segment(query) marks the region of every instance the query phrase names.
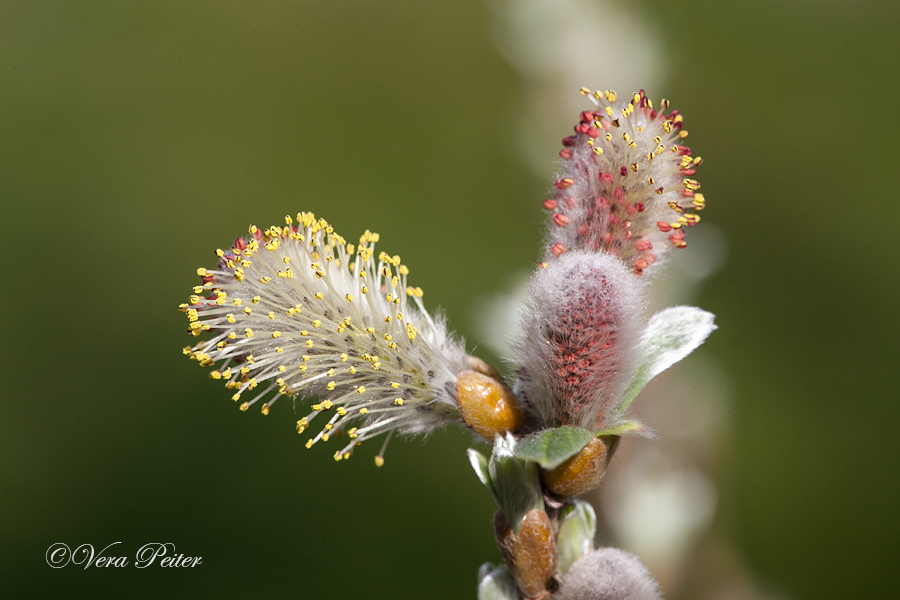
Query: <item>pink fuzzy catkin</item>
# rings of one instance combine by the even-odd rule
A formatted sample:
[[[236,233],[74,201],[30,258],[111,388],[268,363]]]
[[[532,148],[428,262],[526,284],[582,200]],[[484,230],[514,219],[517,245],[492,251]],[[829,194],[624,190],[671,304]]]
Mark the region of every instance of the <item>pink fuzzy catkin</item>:
[[[564,253],[582,249],[612,254],[620,258],[635,275],[656,273],[670,250],[686,247],[684,230],[698,224],[700,217],[694,212],[705,208],[705,199],[698,191],[700,184],[692,178],[703,159],[692,156],[691,150],[682,143],[688,133],[683,127],[683,116],[676,110],[668,111],[668,102],[663,100],[656,109],[642,90],[627,98],[619,98],[612,90],[592,92],[584,88],[581,92],[593,102],[597,110],[582,112],[573,134],[562,140],[560,171],[554,184],[553,195],[542,203],[548,214],[548,236],[544,259],[550,261]]]
[[[515,345],[520,370],[516,390],[528,413],[537,419],[541,427],[572,425],[595,431],[615,425],[620,415],[614,410],[637,361],[637,348],[643,325],[643,302],[642,285],[621,260],[608,254],[581,251],[564,254],[536,272],[528,286],[529,300],[522,324],[520,336]]]

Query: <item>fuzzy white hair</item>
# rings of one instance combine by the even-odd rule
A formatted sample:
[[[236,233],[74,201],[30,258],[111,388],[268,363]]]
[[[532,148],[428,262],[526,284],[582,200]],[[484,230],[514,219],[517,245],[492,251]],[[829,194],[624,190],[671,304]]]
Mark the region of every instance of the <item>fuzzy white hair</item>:
[[[638,346],[643,328],[643,286],[622,261],[608,254],[577,251],[563,255],[535,273],[528,287],[528,299],[517,338],[513,342],[518,373],[516,390],[534,429],[568,424],[596,431],[616,424],[620,417],[615,409],[639,357]]]

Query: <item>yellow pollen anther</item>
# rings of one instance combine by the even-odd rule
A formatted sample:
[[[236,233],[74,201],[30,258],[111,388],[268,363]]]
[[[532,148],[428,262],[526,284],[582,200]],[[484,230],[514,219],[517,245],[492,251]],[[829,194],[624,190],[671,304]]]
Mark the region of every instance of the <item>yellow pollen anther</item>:
[[[394,400],[394,404],[398,406],[402,406],[403,404],[403,399],[401,398],[397,398]]]

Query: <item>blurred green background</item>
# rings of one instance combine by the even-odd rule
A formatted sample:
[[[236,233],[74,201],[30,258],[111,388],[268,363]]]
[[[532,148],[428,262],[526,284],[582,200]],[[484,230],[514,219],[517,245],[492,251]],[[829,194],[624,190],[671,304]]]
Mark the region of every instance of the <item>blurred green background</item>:
[[[382,234],[381,248],[404,257],[430,308],[442,307],[457,330],[474,340],[473,297],[502,290],[503,274],[530,267],[538,257],[542,198],[549,182],[532,174],[514,147],[517,129],[530,126],[509,116],[525,83],[494,48],[494,13],[486,3],[340,0],[329,2],[3,2],[0,7],[0,218],[4,227],[0,345],[0,572],[6,596],[125,597],[474,598],[477,567],[499,558],[489,525],[494,506],[464,460],[470,438],[460,431],[440,431],[427,440],[393,440],[383,469],[371,466],[378,444],[337,465],[327,447],[305,451],[290,403],[278,403],[268,417],[238,412],[225,390],[180,353],[189,340],[184,316],[175,309],[196,282],[195,270],[252,223],[265,227],[303,209],[321,214],[349,239],[369,228]],[[900,598],[896,565],[900,520],[896,240],[900,73],[900,4],[888,1],[699,1],[686,4],[641,0],[627,6],[659,27],[668,79],[648,95],[668,98],[685,114],[709,207],[702,216],[727,234],[732,249],[727,267],[705,285],[697,304],[715,313],[720,327],[705,349],[720,359],[734,385],[732,457],[717,516],[762,587],[784,598]],[[103,547],[114,541],[129,559],[146,542],[174,542],[179,552],[204,557],[196,569],[50,569],[43,554],[54,541]],[[559,148],[546,147],[548,165]]]

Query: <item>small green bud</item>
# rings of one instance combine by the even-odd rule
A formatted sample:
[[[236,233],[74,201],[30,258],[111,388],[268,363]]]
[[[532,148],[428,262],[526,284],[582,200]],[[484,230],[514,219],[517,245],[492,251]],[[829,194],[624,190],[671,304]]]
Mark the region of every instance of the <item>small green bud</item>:
[[[500,566],[495,568],[489,563],[484,563],[479,571],[478,600],[519,600],[514,579],[505,566]]]
[[[587,502],[580,500],[576,500],[571,504],[567,505],[561,510],[559,518],[558,551],[558,568],[560,575],[564,575],[573,563],[592,551],[596,525],[596,515],[592,506]]]

